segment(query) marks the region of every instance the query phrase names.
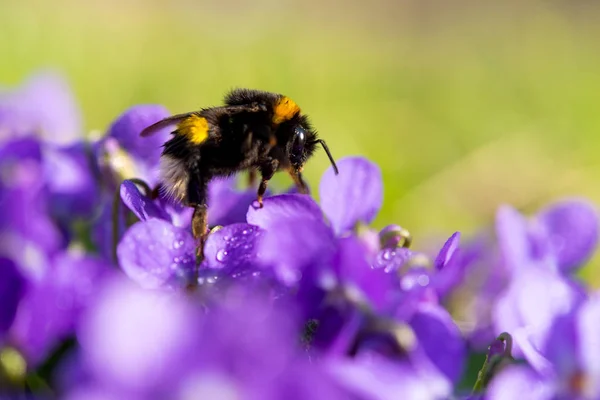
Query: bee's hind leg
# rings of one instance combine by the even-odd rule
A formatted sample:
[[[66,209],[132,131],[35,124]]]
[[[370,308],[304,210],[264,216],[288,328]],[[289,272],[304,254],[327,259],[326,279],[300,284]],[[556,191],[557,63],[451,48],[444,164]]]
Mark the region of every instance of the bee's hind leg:
[[[192,230],[193,236],[196,240],[198,244],[197,251],[197,255],[202,262],[203,258],[203,251],[205,243],[209,233],[208,228],[208,208],[206,204],[195,205],[192,220]]]
[[[197,242],[197,255],[199,259],[199,262],[202,262],[204,254],[203,253],[204,245],[209,234],[208,227],[208,216],[207,193],[207,184],[208,180],[200,178],[199,174],[195,174],[189,179],[187,192],[188,200],[188,204],[194,208],[192,219],[192,233]]]

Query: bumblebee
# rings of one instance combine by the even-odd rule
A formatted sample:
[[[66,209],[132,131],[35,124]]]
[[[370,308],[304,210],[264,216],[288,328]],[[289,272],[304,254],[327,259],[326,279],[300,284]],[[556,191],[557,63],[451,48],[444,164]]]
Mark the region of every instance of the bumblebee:
[[[194,209],[192,220],[192,233],[199,243],[200,256],[208,233],[207,212],[207,187],[212,178],[230,176],[241,171],[250,171],[250,184],[254,184],[257,172],[262,176],[257,192],[257,198],[260,208],[269,182],[276,171],[286,170],[292,177],[300,193],[308,193],[301,174],[304,165],[320,143],[327,155],[337,175],[339,170],[324,140],[318,138],[308,119],[294,101],[284,95],[251,89],[235,89],[226,95],[224,105],[171,116],[143,129],[140,136],[146,136],[171,125],[177,125],[171,137],[164,145],[161,157],[160,168],[162,187],[171,196]]]

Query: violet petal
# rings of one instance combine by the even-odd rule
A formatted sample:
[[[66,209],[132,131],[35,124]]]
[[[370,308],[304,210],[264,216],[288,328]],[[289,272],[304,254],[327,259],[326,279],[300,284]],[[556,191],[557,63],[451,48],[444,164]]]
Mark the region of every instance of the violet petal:
[[[145,221],[138,222],[129,228],[118,245],[117,252],[119,263],[124,272],[144,288],[157,288],[167,286],[184,286],[188,283],[195,267],[196,242],[187,230],[173,226],[169,222],[159,219],[152,218]]]
[[[164,210],[160,209],[151,199],[141,194],[136,184],[129,180],[122,181],[120,188],[120,195],[123,202],[141,221],[145,221],[151,218],[157,218],[165,220],[169,220],[169,217]]]
[[[521,348],[518,344],[516,333],[520,330],[526,330],[528,339],[534,348],[539,351],[546,339],[554,319],[571,311],[582,299],[582,294],[571,285],[568,281],[558,274],[552,271],[538,267],[526,268],[513,278],[507,289],[499,296],[494,307],[493,314],[494,323],[496,328],[496,333],[507,332],[513,334],[515,341],[515,354],[519,356]]]
[[[239,274],[250,271],[252,266],[256,266],[258,260],[257,256],[258,242],[264,232],[258,227],[248,224],[240,223],[226,226],[219,230],[209,235],[204,248],[204,253],[205,259],[202,267],[223,270],[232,275]]]
[[[200,349],[196,344],[200,327],[196,310],[186,297],[169,292],[144,290],[127,280],[120,278],[110,281],[98,291],[95,302],[83,317],[79,327],[77,336],[82,349],[82,358],[93,374],[99,377],[111,387],[143,391],[147,394],[154,394],[155,390],[173,388],[187,373]]]
[[[512,400],[517,399],[540,400],[549,400],[554,399],[554,391],[551,382],[545,381],[532,370],[525,366],[511,366],[501,371],[491,382],[487,391],[486,399],[493,400]]]
[[[266,229],[277,224],[284,219],[297,218],[307,220],[323,221],[322,214],[320,208],[309,196],[297,194],[283,194],[263,199],[263,208],[259,208],[255,203],[248,209],[246,218],[248,223]]]
[[[595,207],[587,201],[576,199],[572,199],[553,204],[547,207],[537,215],[538,220],[544,225],[549,236],[551,250],[556,254],[559,266],[563,272],[570,272],[584,263],[591,256],[595,249],[598,241],[598,215]]]
[[[496,232],[499,246],[505,265],[509,271],[514,272],[523,268],[523,265],[528,263],[531,258],[529,239],[527,228],[527,221],[518,211],[509,206],[503,206],[498,209],[496,216]]]
[[[335,243],[332,231],[323,222],[308,218],[303,218],[301,213],[297,218],[270,219],[266,218],[253,218],[261,212],[253,212],[252,220],[269,226],[259,246],[260,260],[265,265],[273,267],[276,274],[283,283],[290,285],[296,283],[302,275],[302,270],[313,263],[320,264],[326,264],[335,250]],[[294,206],[291,210],[298,210]],[[269,216],[276,217],[276,213]]]
[[[435,260],[434,265],[438,271],[443,269],[449,262],[456,251],[459,245],[460,239],[460,232],[455,232],[444,244],[442,248],[438,254]]]
[[[0,257],[0,304],[2,305],[0,308],[0,339],[3,335],[9,328],[12,324],[16,314],[18,305],[25,291],[26,282],[14,262],[9,259]]]
[[[440,306],[433,304],[423,304],[408,322],[411,326],[419,339],[419,342],[426,354],[436,367],[452,382],[456,384],[462,376],[467,352],[466,343],[463,339],[460,331],[447,311]]]
[[[372,162],[362,157],[347,157],[342,159],[337,163],[340,175],[336,175],[331,167],[326,171],[321,180],[319,190],[321,208],[330,221],[336,234],[340,234],[350,230],[359,222],[370,223],[375,217],[382,205],[383,199],[383,186],[381,172],[378,166]]]
[[[170,115],[167,109],[160,105],[149,104],[147,105],[138,105],[131,107],[123,112],[112,124],[106,136],[117,139],[122,148],[137,159],[142,160],[150,165],[158,165],[159,160],[162,150],[163,144],[169,139],[170,133],[173,129],[166,128],[156,132],[148,137],[140,137],[140,134],[143,129],[164,118]]]

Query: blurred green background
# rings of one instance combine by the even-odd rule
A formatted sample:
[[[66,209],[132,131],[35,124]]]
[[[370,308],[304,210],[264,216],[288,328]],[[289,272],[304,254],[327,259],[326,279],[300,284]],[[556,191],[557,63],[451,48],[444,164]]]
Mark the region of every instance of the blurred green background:
[[[309,115],[337,158],[360,153],[381,165],[385,183],[385,202],[375,226],[395,222],[409,229],[418,239],[433,231],[445,235],[457,229],[467,233],[492,220],[497,205],[508,202],[528,212],[561,195],[584,195],[600,204],[600,161],[600,7],[596,1],[504,1],[500,2],[427,0],[317,1],[194,1],[190,0],[162,1],[16,1],[0,0],[0,83],[14,86],[40,67],[57,67],[68,77],[81,104],[87,130],[104,130],[121,111],[136,103],[162,103],[175,113],[220,103],[224,92],[239,85],[289,94]],[[321,151],[304,171],[314,189],[328,162]],[[600,284],[600,275],[587,271],[589,280]],[[290,184],[286,176],[276,178],[280,185]]]

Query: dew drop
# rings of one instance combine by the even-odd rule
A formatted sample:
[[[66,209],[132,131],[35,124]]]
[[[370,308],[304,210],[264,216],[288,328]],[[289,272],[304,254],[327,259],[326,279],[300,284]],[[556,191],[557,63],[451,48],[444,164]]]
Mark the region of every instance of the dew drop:
[[[382,254],[382,258],[387,261],[391,260],[395,255],[395,251],[394,251],[390,249],[385,249]]]
[[[249,231],[247,229],[243,229],[245,230],[242,230],[241,234],[244,235],[250,234],[249,233]]]
[[[424,274],[420,275],[419,275],[417,279],[417,283],[422,286],[426,286],[429,284],[429,280],[430,281],[428,276]]]
[[[182,260],[178,257],[174,257],[173,262],[177,264],[179,264]]]
[[[175,241],[173,244],[174,248],[177,249],[178,249],[183,246],[184,242],[183,240],[178,240],[180,241]]]
[[[216,259],[221,262],[225,262],[224,261],[229,253],[225,250],[223,249],[219,249],[216,255]]]

